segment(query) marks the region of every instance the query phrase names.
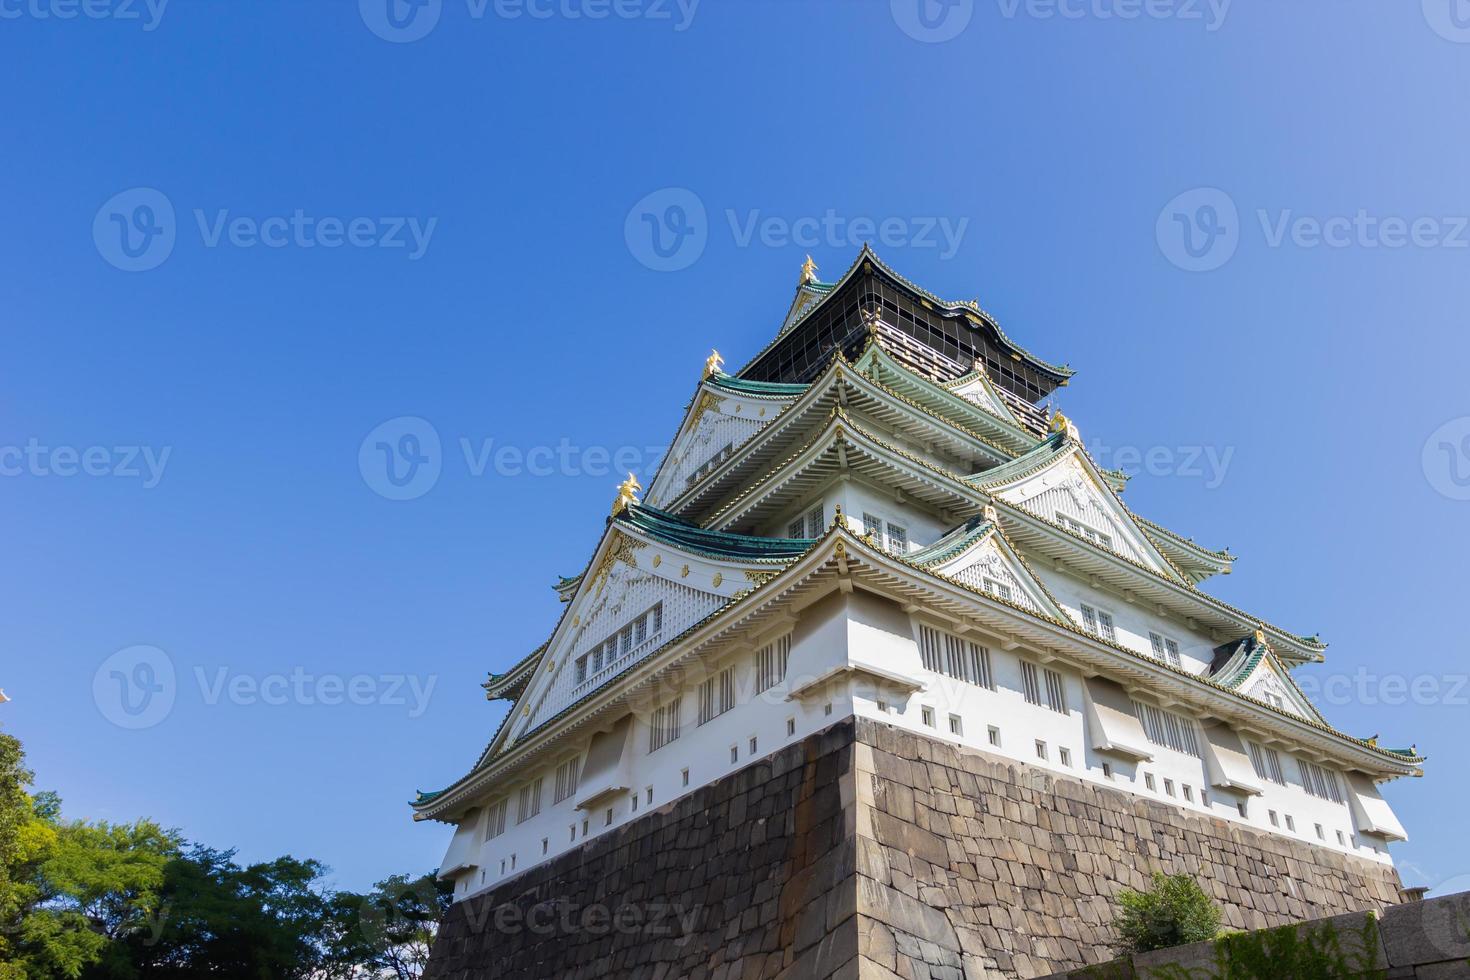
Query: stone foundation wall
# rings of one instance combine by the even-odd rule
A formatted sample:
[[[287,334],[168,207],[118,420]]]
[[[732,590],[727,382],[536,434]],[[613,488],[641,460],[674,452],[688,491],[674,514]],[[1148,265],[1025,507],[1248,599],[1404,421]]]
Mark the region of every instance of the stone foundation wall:
[[[1110,959],[1113,896],[1123,887],[1144,887],[1152,870],[1191,873],[1218,900],[1231,927],[1257,928],[1397,904],[1403,900],[1397,873],[1391,868],[1000,759],[860,719],[849,719],[663,808],[651,812],[450,911],[434,949],[428,980],[529,978],[652,978],[656,980],[825,980],[829,977],[934,980],[1038,976]]]
[[[1400,878],[1392,868],[1098,786],[860,720],[855,748],[860,953],[882,970],[864,976],[918,978],[956,977],[952,967],[963,963],[966,977],[1033,977],[1111,959],[1113,898],[1122,887],[1144,888],[1152,871],[1192,874],[1222,907],[1229,927],[1252,929],[1402,903]]]
[[[453,907],[441,927],[424,980],[664,978],[699,980],[824,980],[833,976],[856,977],[857,934],[853,903],[853,850],[843,815],[842,780],[851,781],[853,726],[849,720],[592,840],[583,847]]]

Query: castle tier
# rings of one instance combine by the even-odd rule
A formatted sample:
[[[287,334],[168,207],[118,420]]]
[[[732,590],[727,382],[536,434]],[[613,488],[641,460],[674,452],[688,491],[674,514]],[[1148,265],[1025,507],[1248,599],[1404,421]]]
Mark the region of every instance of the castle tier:
[[[945,302],[901,278],[866,248],[838,282],[821,282],[809,261],[779,335],[742,370],[728,375],[712,355],[665,461],[645,493],[630,477],[584,572],[556,584],[563,611],[545,644],[484,685],[489,699],[510,701],[510,712],[466,776],[413,802],[415,817],[457,827],[439,874],[453,880],[456,900],[484,891],[852,716],[889,727],[1372,862],[1390,863],[1387,846],[1406,834],[1378,790],[1384,781],[1420,773],[1421,755],[1338,732],[1298,688],[1292,670],[1323,659],[1324,646],[1210,596],[1200,586],[1235,560],[1134,514],[1124,502],[1125,476],[1098,468],[1072,421],[1041,403],[1072,374],[1023,350],[974,302]]]

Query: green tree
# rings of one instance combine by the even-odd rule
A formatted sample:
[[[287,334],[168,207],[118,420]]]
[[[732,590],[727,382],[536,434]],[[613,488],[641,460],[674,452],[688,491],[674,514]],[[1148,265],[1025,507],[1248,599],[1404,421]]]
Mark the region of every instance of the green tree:
[[[452,882],[441,881],[432,873],[415,878],[397,874],[379,882],[366,895],[340,891],[332,897],[333,927],[326,945],[332,978],[392,978],[396,980],[416,980],[423,974],[438,925],[452,902]]]
[[[1219,909],[1193,878],[1185,874],[1167,876],[1155,871],[1150,887],[1141,892],[1126,888],[1117,895],[1120,910],[1114,924],[1118,936],[1117,947],[1124,952],[1133,953],[1162,949],[1216,938],[1220,928],[1221,914]]]

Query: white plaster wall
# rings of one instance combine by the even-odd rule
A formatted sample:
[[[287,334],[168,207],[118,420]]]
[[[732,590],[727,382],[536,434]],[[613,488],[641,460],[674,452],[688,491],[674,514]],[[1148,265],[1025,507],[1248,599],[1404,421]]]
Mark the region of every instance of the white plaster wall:
[[[1210,786],[1202,759],[1155,745],[1155,759],[1140,763],[1092,752],[1083,714],[1082,676],[1058,661],[1043,665],[1063,675],[1068,713],[1025,702],[1019,654],[989,647],[996,691],[923,670],[917,642],[918,623],[891,604],[862,594],[852,597],[835,593],[804,611],[792,628],[792,646],[786,683],[760,695],[753,693],[754,645],[710,667],[716,671],[732,663],[736,668],[736,707],[700,726],[695,688],[705,674],[695,670],[676,693],[682,702],[680,738],[650,754],[647,715],[657,704],[638,714],[632,736],[635,808],[630,794],[621,794],[588,813],[572,809],[577,796],[553,805],[554,768],[566,755],[547,760],[542,814],[522,825],[514,824],[516,785],[510,786],[507,833],[480,846],[479,868],[458,877],[455,897],[464,898],[580,845],[584,840],[670,802],[853,713],[1046,770],[1085,779],[1364,858],[1392,863],[1382,840],[1357,835],[1349,806],[1315,798],[1299,787],[1296,759],[1281,751],[1286,787],[1265,781],[1265,795],[1249,798]],[[923,690],[899,694],[891,684],[865,679],[836,683],[818,696],[788,701],[787,692],[851,659],[922,680]],[[1131,616],[1117,608],[1119,630],[1147,650],[1148,615]],[[951,713],[962,718],[963,735],[951,734],[948,723]],[[934,726],[924,725],[922,708],[934,708]],[[1000,729],[1000,746],[990,744],[989,726]],[[1046,742],[1048,759],[1037,758],[1036,740]],[[1070,750],[1071,766],[1061,764],[1061,748]],[[1072,603],[1080,593],[1074,587],[1062,601]],[[1174,783],[1174,797],[1165,794],[1165,778]],[[1195,796],[1192,803],[1183,798],[1186,784]],[[1286,829],[1286,815],[1293,816],[1295,831]],[[1184,643],[1184,630],[1167,629]],[[1243,799],[1247,803],[1245,817],[1236,808]],[[1145,784],[1149,773],[1155,778],[1152,791]],[[1323,826],[1323,839],[1316,838],[1317,823]],[[1338,773],[1345,794],[1348,782]]]

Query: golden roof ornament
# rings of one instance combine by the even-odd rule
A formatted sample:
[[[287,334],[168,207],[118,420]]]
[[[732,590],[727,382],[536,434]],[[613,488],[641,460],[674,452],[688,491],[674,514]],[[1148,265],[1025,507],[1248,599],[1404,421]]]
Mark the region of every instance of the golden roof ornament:
[[[998,511],[992,502],[984,505],[982,513],[983,520],[993,525],[998,525],[999,521],[999,516]]]
[[[803,285],[817,281],[817,275],[818,267],[810,255],[807,254],[801,268],[801,276],[799,281],[799,285]]]
[[[724,362],[722,357],[717,349],[712,348],[711,355],[706,359],[704,367],[703,378],[706,379],[717,373],[721,373],[721,369]]]
[[[1050,425],[1050,431],[1054,433],[1062,433],[1069,439],[1075,442],[1081,442],[1079,432],[1075,424],[1063,412],[1057,411],[1053,413]]]
[[[639,503],[637,495],[643,488],[633,473],[629,471],[627,479],[618,486],[618,496],[612,508],[612,516],[616,517],[631,505]]]
[[[1254,633],[1255,642],[1261,645],[1266,645],[1267,643],[1266,637],[1263,630],[1258,628]]]

